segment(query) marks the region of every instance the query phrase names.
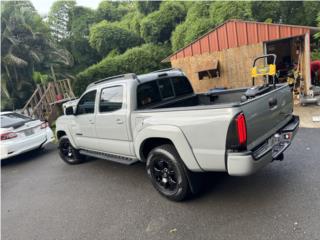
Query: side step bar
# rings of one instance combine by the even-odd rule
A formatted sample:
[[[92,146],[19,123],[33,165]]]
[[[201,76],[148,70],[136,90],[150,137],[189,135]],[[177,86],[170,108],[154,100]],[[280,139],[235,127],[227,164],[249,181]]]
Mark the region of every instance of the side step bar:
[[[126,165],[131,165],[139,161],[138,159],[122,156],[106,153],[89,150],[80,150],[80,154],[81,154],[97,158],[119,163]]]

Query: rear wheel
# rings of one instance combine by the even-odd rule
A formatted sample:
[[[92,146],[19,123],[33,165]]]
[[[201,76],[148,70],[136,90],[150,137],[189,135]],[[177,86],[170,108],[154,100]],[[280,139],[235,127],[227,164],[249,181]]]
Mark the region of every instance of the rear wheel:
[[[85,157],[79,153],[79,151],[72,146],[67,136],[62,136],[59,140],[59,154],[63,161],[64,161],[69,164],[77,164],[82,163]]]
[[[164,196],[172,200],[177,201],[181,201],[187,197],[189,190],[189,185],[187,175],[187,171],[181,159],[174,146],[170,145],[163,145],[152,150],[148,155],[146,167],[148,175],[154,187]]]

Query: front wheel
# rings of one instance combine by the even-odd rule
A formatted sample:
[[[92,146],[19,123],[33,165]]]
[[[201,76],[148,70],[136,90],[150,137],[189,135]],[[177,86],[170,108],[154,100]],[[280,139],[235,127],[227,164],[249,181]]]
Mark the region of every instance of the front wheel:
[[[69,164],[78,164],[84,161],[84,156],[79,153],[79,151],[72,146],[67,136],[62,136],[59,140],[59,154],[63,161]]]
[[[164,196],[171,200],[178,201],[182,201],[187,197],[189,190],[189,185],[187,175],[187,171],[184,166],[182,161],[174,146],[169,144],[167,145],[163,145],[152,150],[149,154],[147,160],[146,167],[148,175],[154,187]]]

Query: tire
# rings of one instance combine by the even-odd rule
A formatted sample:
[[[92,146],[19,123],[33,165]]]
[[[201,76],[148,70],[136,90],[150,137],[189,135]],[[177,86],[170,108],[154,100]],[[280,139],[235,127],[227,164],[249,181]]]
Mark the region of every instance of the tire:
[[[67,163],[73,165],[81,163],[84,161],[85,157],[79,153],[79,151],[72,146],[67,136],[62,136],[59,140],[59,144],[58,146],[59,150],[59,154],[62,160]]]
[[[184,200],[187,196],[189,192],[189,184],[187,176],[188,172],[183,163],[178,153],[173,145],[167,144],[154,148],[149,154],[147,160],[146,167],[147,173],[153,185],[160,194],[171,200],[176,201],[180,201]]]

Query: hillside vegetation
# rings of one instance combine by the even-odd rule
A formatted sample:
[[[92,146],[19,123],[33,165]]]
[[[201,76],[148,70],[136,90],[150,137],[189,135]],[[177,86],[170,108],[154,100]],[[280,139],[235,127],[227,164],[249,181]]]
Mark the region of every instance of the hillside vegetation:
[[[20,108],[32,93],[37,83],[46,83],[53,80],[68,77],[73,79],[73,84],[76,94],[80,95],[89,83],[98,79],[123,73],[132,72],[139,74],[144,73],[169,66],[160,62],[172,52],[181,48],[209,30],[229,19],[239,19],[314,26],[320,25],[320,2],[298,1],[294,2],[278,1],[233,2],[211,1],[184,2],[170,1],[128,1],[118,2],[102,1],[96,10],[76,5],[76,1],[58,1],[53,4],[47,18],[41,18],[30,1],[13,1],[7,2],[1,1],[1,8],[1,109],[7,109]],[[312,56],[319,57],[319,52],[315,51]]]

